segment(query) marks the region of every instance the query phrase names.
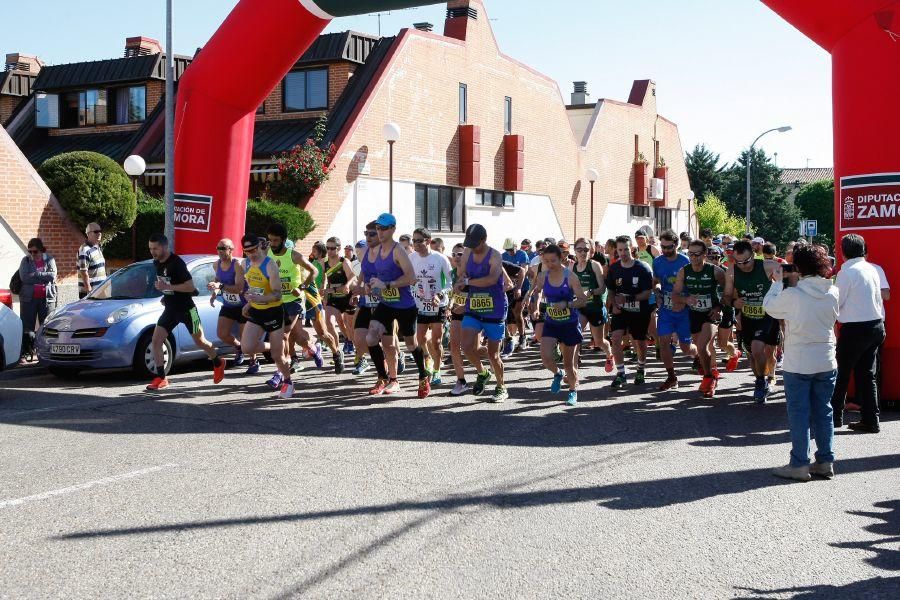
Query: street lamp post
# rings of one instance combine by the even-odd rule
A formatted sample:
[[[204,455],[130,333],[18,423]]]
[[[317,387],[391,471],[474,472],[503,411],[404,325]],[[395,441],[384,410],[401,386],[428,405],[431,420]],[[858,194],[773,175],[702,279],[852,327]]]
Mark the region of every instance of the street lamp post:
[[[692,212],[692,204],[695,197],[695,193],[690,190],[687,196],[688,208],[688,231],[689,235],[693,235],[692,228],[693,221],[691,216]]]
[[[165,75],[165,210],[165,234],[169,241],[171,250],[175,252],[174,217],[174,56],[172,20],[173,16],[173,0],[166,0],[166,52]]]
[[[388,212],[393,214],[393,145],[400,137],[401,131],[399,125],[392,122],[383,125],[383,135],[389,146],[389,205]]]
[[[589,237],[593,238],[594,234],[594,184],[599,178],[599,174],[597,170],[593,168],[587,170],[586,176],[590,183],[590,220],[589,218],[590,226]]]
[[[786,132],[791,130],[792,126],[782,126],[765,131],[758,136],[751,145],[747,155],[746,174],[746,224],[747,232],[751,234],[750,213],[750,195],[751,185],[750,181],[752,154],[756,143],[765,135],[774,131],[781,132]]]
[[[137,178],[144,174],[146,167],[146,162],[140,155],[131,155],[125,159],[122,167],[132,180],[134,194],[137,196]],[[132,260],[136,260],[136,218],[131,227],[132,240]]]

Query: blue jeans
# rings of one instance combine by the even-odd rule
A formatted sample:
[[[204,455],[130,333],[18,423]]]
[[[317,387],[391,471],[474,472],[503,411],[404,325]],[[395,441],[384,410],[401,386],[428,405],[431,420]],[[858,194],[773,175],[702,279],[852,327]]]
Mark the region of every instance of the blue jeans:
[[[793,468],[810,464],[809,453],[810,429],[815,439],[817,448],[815,456],[817,462],[834,462],[833,445],[834,435],[833,412],[831,401],[835,386],[837,370],[813,374],[783,373],[784,385],[792,445],[790,463]]]

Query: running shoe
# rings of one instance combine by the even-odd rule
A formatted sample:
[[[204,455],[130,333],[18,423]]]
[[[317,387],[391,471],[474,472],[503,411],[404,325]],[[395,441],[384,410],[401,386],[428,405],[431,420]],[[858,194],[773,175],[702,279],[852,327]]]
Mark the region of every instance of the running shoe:
[[[391,380],[384,389],[384,394],[387,395],[399,394],[402,390],[397,380]]]
[[[669,375],[665,381],[660,385],[659,390],[664,391],[678,387],[678,381],[677,377],[673,375]],[[638,384],[638,376],[635,376],[635,383]],[[640,375],[644,372],[640,369],[637,374]],[[640,382],[643,383],[643,381]]]
[[[713,398],[715,394],[716,389],[718,382],[718,377],[712,377],[708,386],[702,395],[707,398]]]
[[[322,368],[324,365],[324,360],[322,352],[322,348],[321,344],[317,342],[314,348],[314,352],[312,357],[317,368]]]
[[[732,372],[736,370],[738,366],[739,361],[743,354],[741,350],[736,350],[734,354],[729,358],[726,367],[726,372]]]
[[[364,357],[356,363],[355,368],[354,366],[353,374],[358,376],[366,372],[371,369],[371,365],[367,358]]]
[[[267,381],[267,385],[272,389],[275,390],[279,389],[282,384],[283,377],[280,371],[276,371],[270,380]]]
[[[508,358],[513,352],[513,341],[511,337],[507,337],[504,343],[501,353],[501,358]]]
[[[432,372],[430,382],[432,386],[441,385],[442,381],[442,378],[440,370],[436,370]]]
[[[226,365],[225,360],[220,357],[217,357],[214,362],[213,367],[213,380],[214,384],[218,384],[224,379],[225,375],[225,369]]]
[[[526,338],[524,335],[520,335],[517,343],[514,348],[514,352],[519,352],[525,349],[526,349]]]
[[[387,386],[387,382],[381,379],[378,379],[374,387],[369,390],[369,395],[375,396],[379,396],[385,393],[385,389]]]
[[[554,374],[550,388],[551,393],[556,394],[560,392],[562,380],[563,380],[563,372],[559,371]]]
[[[499,403],[508,400],[509,396],[508,392],[505,386],[497,385],[491,397],[491,402],[495,403]]]
[[[240,350],[238,350],[235,355],[233,363],[233,366],[240,366],[244,364],[245,360],[245,358],[243,354]]]
[[[635,375],[634,380],[634,385],[643,385],[645,382],[645,370],[642,368],[638,368]]]
[[[451,396],[461,396],[467,393],[472,390],[464,380],[458,380],[450,393]]]
[[[300,368],[301,359],[295,356],[291,358],[290,368],[290,373],[293,374]]]
[[[293,397],[294,393],[294,382],[284,382],[281,387],[277,398],[284,399],[289,399]]]
[[[614,361],[613,357],[610,356],[606,358],[605,368],[605,372],[610,374],[613,370],[615,365],[614,366]]]
[[[617,374],[612,383],[611,387],[615,390],[622,388],[627,382],[626,377],[624,373]]]
[[[699,387],[700,394],[706,395],[709,389],[713,382],[713,378],[710,376],[704,376]]]
[[[783,366],[783,364],[784,356],[782,352],[778,352],[776,355],[776,368],[780,370]]]
[[[427,376],[419,380],[419,383],[417,395],[419,399],[424,399],[428,397],[431,391],[430,381],[430,377]]]
[[[567,405],[572,406],[576,406],[577,404],[577,391],[573,390],[572,390],[568,392],[567,403],[566,401]]]
[[[405,353],[399,351],[398,357],[398,361],[397,370],[398,374],[403,374],[406,369],[406,358]]]
[[[339,374],[343,373],[345,365],[345,356],[343,351],[339,349],[334,355],[335,373]]]
[[[480,395],[484,393],[485,387],[491,377],[491,374],[489,370],[485,369],[483,372],[478,374],[475,383],[473,387],[473,391],[474,395]]]
[[[766,400],[767,390],[767,383],[764,377],[757,377],[755,381],[754,392],[753,397],[757,404],[764,404]]]
[[[145,389],[148,391],[155,391],[163,389],[169,386],[169,381],[165,378],[155,377],[150,384],[147,385]]]
[[[343,345],[343,352],[346,354],[352,354],[356,351],[355,350],[353,343],[346,339]]]
[[[245,373],[245,375],[254,375],[258,373],[260,369],[260,365],[259,361],[255,360],[251,360]]]

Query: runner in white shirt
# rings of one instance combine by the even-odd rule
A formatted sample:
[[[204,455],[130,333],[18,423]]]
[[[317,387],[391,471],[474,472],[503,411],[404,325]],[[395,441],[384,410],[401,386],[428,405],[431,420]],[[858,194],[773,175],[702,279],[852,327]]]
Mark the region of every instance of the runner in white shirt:
[[[413,293],[418,309],[417,326],[417,335],[419,347],[425,348],[431,360],[430,375],[430,385],[441,385],[441,369],[443,358],[443,328],[447,318],[447,308],[449,304],[449,293],[452,289],[451,266],[448,258],[430,248],[431,234],[427,229],[417,228],[411,238],[413,250],[410,258],[417,281]]]

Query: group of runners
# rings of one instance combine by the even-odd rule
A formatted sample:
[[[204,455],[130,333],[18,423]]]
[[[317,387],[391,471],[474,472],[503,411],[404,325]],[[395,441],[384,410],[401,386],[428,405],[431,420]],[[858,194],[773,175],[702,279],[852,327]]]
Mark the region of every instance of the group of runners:
[[[354,377],[376,372],[370,395],[402,393],[398,379],[411,355],[417,371],[419,399],[430,396],[433,387],[445,384],[445,361],[454,374],[451,396],[484,395],[493,379],[489,400],[497,403],[509,398],[504,361],[538,343],[543,366],[550,372],[549,393],[556,394],[567,388],[567,405],[577,405],[581,366],[596,353],[613,389],[645,385],[650,350],[667,372],[658,389],[665,391],[680,385],[674,357],[678,350],[692,358],[692,370],[702,375],[699,394],[712,399],[721,376],[719,364],[734,372],[746,353],[755,381],[754,400],[764,404],[772,389],[782,336],[782,323],[768,316],[762,303],[776,273],[790,271],[790,250],[783,260],[760,238],[737,240],[703,231],[698,239],[668,230],[655,237],[650,227],[603,242],[579,238],[571,245],[563,240],[505,240],[502,250],[489,247],[487,231],[480,223],[468,226],[464,240],[445,253],[444,242],[422,228],[395,239],[397,221],[386,212],[366,226],[363,240],[343,247],[336,237],[315,244],[307,257],[290,244],[285,227],[274,223],[263,236],[250,232],[241,239],[242,260],[234,257],[234,242],[225,238],[217,244],[216,280],[209,283],[210,303],[221,305],[217,333],[225,348],[234,348],[233,365],[247,364],[246,375],[259,374],[264,357],[276,366],[267,384],[283,399],[295,396],[294,376],[304,356],[324,368],[323,345],[330,349],[335,373],[341,375],[352,355]],[[214,382],[223,381],[226,361],[204,336],[193,298],[197,293],[183,260],[170,252],[164,235],[149,240],[164,310],[153,335],[153,350],[158,372],[147,390],[167,388],[162,345],[175,326],[184,324],[212,361]],[[467,374],[475,374],[471,388]]]

